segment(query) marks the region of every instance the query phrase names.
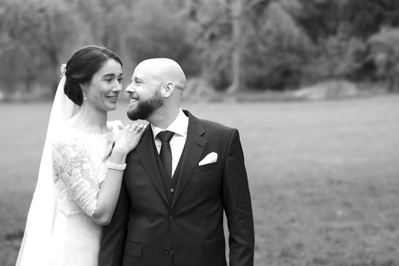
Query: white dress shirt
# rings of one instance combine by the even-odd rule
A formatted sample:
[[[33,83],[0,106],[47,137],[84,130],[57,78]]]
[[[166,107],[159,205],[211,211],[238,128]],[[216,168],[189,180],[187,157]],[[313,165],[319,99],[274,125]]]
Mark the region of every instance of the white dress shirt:
[[[172,178],[183,151],[187,137],[187,133],[189,120],[187,116],[183,112],[180,108],[179,114],[166,130],[173,132],[175,133],[170,141],[171,150],[172,154]],[[163,129],[155,126],[151,124],[153,134],[156,147],[159,155],[162,144],[160,140],[156,137],[159,132],[164,131]]]

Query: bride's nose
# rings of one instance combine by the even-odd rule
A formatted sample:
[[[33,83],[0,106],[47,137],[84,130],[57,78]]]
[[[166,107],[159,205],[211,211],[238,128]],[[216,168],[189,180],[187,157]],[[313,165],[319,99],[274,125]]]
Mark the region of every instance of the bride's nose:
[[[112,91],[117,92],[121,92],[123,89],[123,84],[118,82],[113,86]]]

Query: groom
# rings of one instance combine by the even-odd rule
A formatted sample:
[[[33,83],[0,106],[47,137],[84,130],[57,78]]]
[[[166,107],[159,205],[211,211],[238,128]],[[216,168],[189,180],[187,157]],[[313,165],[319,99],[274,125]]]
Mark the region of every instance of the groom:
[[[198,119],[190,113],[181,109],[180,102],[186,80],[184,73],[179,65],[171,59],[158,58],[143,61],[136,68],[132,77],[132,82],[126,89],[130,99],[127,115],[131,120],[144,119],[150,123],[137,147],[126,157],[127,167],[124,174],[124,181],[118,203],[110,225],[104,226],[99,258],[99,266],[221,266],[226,265],[225,239],[223,225],[223,212],[225,212],[229,231],[230,265],[239,266],[252,266],[254,257],[254,228],[250,194],[242,149],[237,129],[230,128],[214,122]]]

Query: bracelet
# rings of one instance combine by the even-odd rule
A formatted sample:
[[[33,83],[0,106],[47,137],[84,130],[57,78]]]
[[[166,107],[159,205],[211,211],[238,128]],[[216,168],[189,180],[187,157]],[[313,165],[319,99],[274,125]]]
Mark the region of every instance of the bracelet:
[[[108,161],[107,167],[110,169],[122,171],[126,169],[126,163],[122,165],[116,164],[109,162]]]

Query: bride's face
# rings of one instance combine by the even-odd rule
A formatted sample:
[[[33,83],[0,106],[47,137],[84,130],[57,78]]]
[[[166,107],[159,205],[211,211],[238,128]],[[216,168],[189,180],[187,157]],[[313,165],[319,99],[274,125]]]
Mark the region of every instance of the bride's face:
[[[123,75],[121,66],[116,60],[110,59],[103,64],[99,71],[94,74],[92,79],[90,83],[86,88],[86,98],[83,104],[89,104],[96,108],[101,110],[108,111],[115,110],[119,95],[122,90],[122,83]]]

